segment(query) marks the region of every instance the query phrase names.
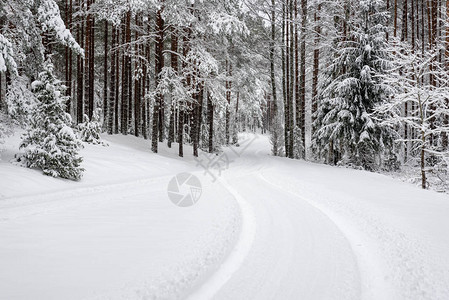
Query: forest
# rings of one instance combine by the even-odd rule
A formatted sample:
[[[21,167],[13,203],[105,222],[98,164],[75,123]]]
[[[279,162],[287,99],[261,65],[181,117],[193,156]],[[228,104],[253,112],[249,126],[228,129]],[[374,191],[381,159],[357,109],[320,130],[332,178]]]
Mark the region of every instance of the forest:
[[[435,0],[165,0],[0,0],[0,142],[19,128],[25,129],[16,163],[29,167],[42,169],[46,175],[80,180],[83,172],[82,159],[78,153],[83,143],[101,143],[100,133],[111,135],[132,135],[148,140],[148,150],[157,153],[161,142],[176,148],[178,155],[183,158],[185,145],[191,145],[195,157],[201,151],[213,153],[228,145],[238,145],[238,132],[256,130],[269,135],[273,155],[377,172],[398,173],[425,189],[430,188],[442,191],[447,189],[449,109],[449,1]]]

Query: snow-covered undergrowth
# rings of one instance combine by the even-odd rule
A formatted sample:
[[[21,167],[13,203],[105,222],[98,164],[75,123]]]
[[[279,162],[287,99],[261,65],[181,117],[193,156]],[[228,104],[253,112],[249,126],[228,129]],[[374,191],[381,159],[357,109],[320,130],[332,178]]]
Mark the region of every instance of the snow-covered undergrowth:
[[[7,139],[0,167],[0,279],[0,299],[79,299],[83,298],[106,299],[166,299],[183,298],[215,271],[231,250],[239,234],[241,220],[239,208],[231,194],[221,185],[204,178],[190,155],[191,149],[187,147],[184,161],[176,158],[177,143],[172,150],[161,144],[159,154],[151,154],[149,141],[129,136],[102,136],[111,147],[104,147],[86,144],[81,153],[84,159],[85,176],[79,182],[43,176],[41,171],[15,166],[9,162],[17,152],[20,136],[20,132]],[[167,195],[167,184],[174,175],[182,171],[197,172],[203,186],[201,199],[194,207],[180,208],[171,203]]]

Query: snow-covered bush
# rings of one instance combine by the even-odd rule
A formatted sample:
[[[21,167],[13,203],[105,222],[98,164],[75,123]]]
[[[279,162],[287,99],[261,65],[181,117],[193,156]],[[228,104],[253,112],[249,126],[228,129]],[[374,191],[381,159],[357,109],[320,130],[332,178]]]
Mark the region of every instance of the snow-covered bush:
[[[63,96],[64,86],[53,76],[53,66],[50,62],[46,62],[43,72],[39,74],[39,80],[32,83],[32,88],[38,102],[32,111],[30,123],[27,131],[22,138],[21,148],[25,149],[25,153],[18,158],[19,163],[24,166],[31,168],[40,168],[45,175],[77,180],[81,178],[84,169],[80,167],[82,160],[78,153],[82,146],[81,142],[69,126],[71,122],[71,118],[69,114],[65,112],[65,104],[68,98]]]
[[[29,120],[29,116],[31,115],[33,108],[36,103],[36,98],[32,91],[30,90],[29,85],[29,79],[23,76],[18,76],[9,84],[6,96],[7,114],[12,118],[21,126],[23,126],[27,124]]]
[[[100,113],[100,109],[96,109],[93,113],[92,120],[89,120],[88,116],[86,115],[83,116],[83,123],[80,123],[77,128],[79,137],[82,141],[87,143],[96,145],[100,144],[107,147],[107,144],[101,140],[101,135],[100,137],[101,132]]]
[[[1,34],[0,35],[0,72],[4,72],[8,70],[14,74],[16,75],[17,73],[17,66],[15,61],[13,57],[14,57],[13,48],[11,43],[6,37]]]
[[[13,131],[12,130],[12,123],[10,119],[5,113],[1,112],[0,113],[0,161],[1,159],[1,153],[4,149],[3,150],[3,145],[5,142],[5,140],[4,139],[9,136],[12,135]]]

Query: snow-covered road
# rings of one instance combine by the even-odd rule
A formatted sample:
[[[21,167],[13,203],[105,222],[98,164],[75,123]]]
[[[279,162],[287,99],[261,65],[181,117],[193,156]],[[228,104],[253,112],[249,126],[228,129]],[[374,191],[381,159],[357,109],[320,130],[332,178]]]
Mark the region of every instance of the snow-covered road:
[[[259,136],[237,157],[231,148],[223,152],[232,160],[215,183],[189,155],[182,161],[166,148],[160,155],[149,154],[144,140],[114,136],[108,138],[111,145],[106,148],[89,146],[84,151],[87,174],[81,183],[75,183],[51,179],[31,170],[0,164],[0,299],[235,299],[449,299],[449,197],[420,189],[378,174],[270,157],[268,137]],[[203,191],[200,201],[190,208],[177,208],[168,199],[166,191],[169,178],[181,172],[191,172],[201,180]],[[254,136],[243,135],[249,142]]]

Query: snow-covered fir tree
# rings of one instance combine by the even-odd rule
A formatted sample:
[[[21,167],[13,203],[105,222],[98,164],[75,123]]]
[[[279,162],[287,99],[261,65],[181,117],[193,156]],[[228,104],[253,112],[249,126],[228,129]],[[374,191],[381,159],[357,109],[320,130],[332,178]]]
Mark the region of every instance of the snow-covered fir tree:
[[[84,170],[80,166],[82,159],[79,155],[79,151],[81,147],[81,143],[70,126],[71,122],[71,116],[65,112],[65,104],[67,97],[63,96],[64,87],[58,79],[54,77],[52,63],[48,61],[44,67],[44,71],[39,74],[39,79],[32,84],[33,91],[37,99],[37,103],[32,112],[29,127],[27,131],[24,135],[20,147],[24,149],[25,153],[18,158],[19,162],[26,167],[42,169],[43,173],[50,176],[76,180],[80,179]]]
[[[99,109],[94,110],[92,120],[89,120],[89,117],[86,115],[84,115],[84,122],[78,125],[77,130],[78,128],[78,135],[81,141],[91,144],[98,145],[100,144],[106,146],[107,144],[103,142],[100,135],[101,133],[101,129],[100,114],[101,110]]]
[[[371,115],[376,104],[381,102],[387,95],[387,86],[377,77],[387,71],[388,63],[386,59],[385,24],[387,17],[384,1],[376,0],[365,0],[359,2],[353,9],[360,17],[354,19],[348,26],[346,36],[342,35],[341,39],[338,43],[334,55],[335,59],[325,71],[320,85],[318,110],[315,115],[313,145],[317,155],[322,158],[327,155],[326,160],[330,163],[340,163],[353,165],[369,170],[376,170],[380,164],[380,158],[385,146],[390,140],[390,134],[375,122]]]

